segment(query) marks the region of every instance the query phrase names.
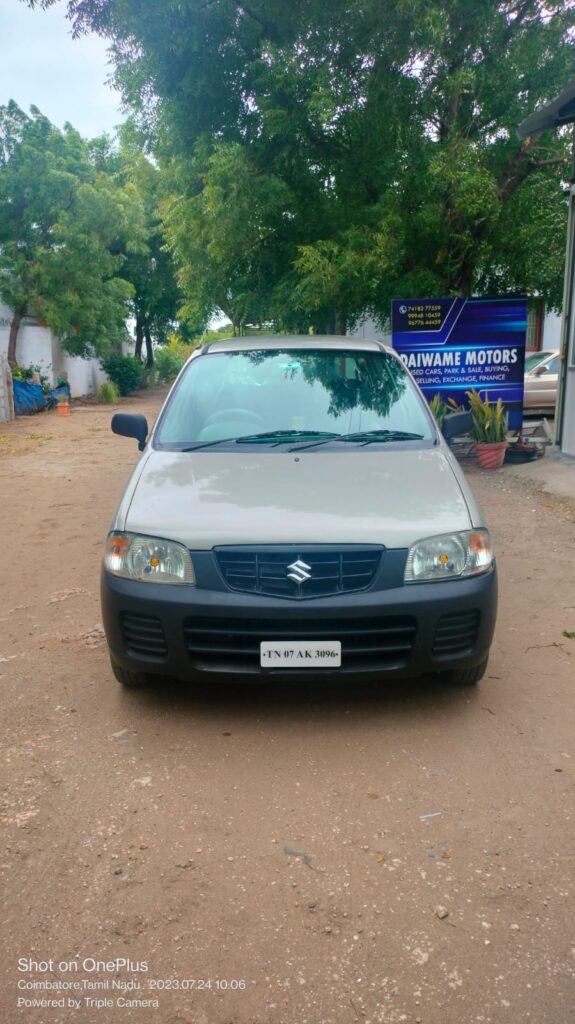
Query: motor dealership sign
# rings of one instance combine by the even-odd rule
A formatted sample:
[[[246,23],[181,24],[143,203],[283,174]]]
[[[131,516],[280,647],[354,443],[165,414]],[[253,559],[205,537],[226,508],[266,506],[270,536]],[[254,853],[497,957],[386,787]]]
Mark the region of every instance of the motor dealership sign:
[[[467,406],[466,390],[476,390],[493,402],[501,398],[509,414],[509,427],[519,430],[522,422],[525,346],[527,322],[527,299],[523,298],[455,298],[392,300],[392,344],[429,400],[439,393],[444,401],[451,399],[459,405]]]

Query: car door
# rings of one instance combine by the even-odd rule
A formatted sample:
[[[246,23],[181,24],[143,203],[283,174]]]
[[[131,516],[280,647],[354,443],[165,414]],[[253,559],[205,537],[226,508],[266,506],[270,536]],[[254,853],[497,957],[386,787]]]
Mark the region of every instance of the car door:
[[[548,409],[553,410],[556,404],[560,361],[560,356],[557,354],[551,358],[543,362],[530,372],[526,378],[525,403],[525,408]]]
[[[539,401],[541,407],[546,408],[554,409],[556,402],[557,396],[560,362],[560,356],[557,354],[553,359],[546,363],[541,368],[541,373],[538,379],[538,392],[540,396]]]

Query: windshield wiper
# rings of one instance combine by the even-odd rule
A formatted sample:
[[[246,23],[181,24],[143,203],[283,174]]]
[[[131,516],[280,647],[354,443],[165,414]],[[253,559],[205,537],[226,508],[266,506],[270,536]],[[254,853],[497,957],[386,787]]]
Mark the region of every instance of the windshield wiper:
[[[381,443],[396,441],[417,440],[423,439],[423,435],[399,430],[390,430],[382,429],[380,430],[373,430],[340,435],[332,435],[332,437],[322,440],[312,442],[290,449],[290,451],[304,450],[313,446],[325,444],[332,440],[348,442],[356,442],[360,444]]]
[[[173,449],[175,451],[179,453],[189,453],[204,448],[226,443],[232,443],[237,439],[232,437],[209,441],[210,442],[200,442],[183,448]]]
[[[319,438],[328,440],[339,437],[337,433],[322,431],[310,430],[282,429],[284,430],[267,431],[255,434],[242,436],[235,439],[237,443],[265,441],[271,441],[277,444],[285,443],[291,439],[300,437],[304,438],[309,437]]]
[[[346,441],[356,441],[367,444],[371,443],[400,440],[423,440],[423,435],[406,431],[381,429],[382,430],[371,430],[341,435],[337,440]]]
[[[302,437],[316,437],[328,440],[340,436],[329,432],[309,430],[286,430],[265,431],[260,433],[220,439],[206,442],[201,442],[176,450],[179,452],[186,453],[221,444],[260,442],[270,441],[278,445],[287,442],[293,438]]]
[[[220,439],[207,442],[202,442],[177,450],[184,453],[190,452],[222,444],[270,442],[276,446],[286,443],[295,438],[318,438],[308,444],[304,443],[294,448],[290,448],[289,451],[305,450],[307,448],[328,443],[332,441],[356,442],[360,444],[381,443],[395,441],[422,440],[424,435],[397,430],[373,430],[340,435],[332,432],[308,430],[284,430],[266,431],[260,433]]]

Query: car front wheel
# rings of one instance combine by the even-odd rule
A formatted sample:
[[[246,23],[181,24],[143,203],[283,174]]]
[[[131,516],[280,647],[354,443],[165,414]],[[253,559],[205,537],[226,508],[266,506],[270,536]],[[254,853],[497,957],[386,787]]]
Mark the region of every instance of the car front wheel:
[[[468,669],[455,670],[449,674],[451,683],[456,686],[472,686],[477,684],[483,677],[486,671],[488,663],[488,656],[481,663]]]
[[[110,654],[110,659],[112,670],[116,679],[126,688],[143,688],[152,685],[154,681],[154,675],[127,670],[118,664]]]

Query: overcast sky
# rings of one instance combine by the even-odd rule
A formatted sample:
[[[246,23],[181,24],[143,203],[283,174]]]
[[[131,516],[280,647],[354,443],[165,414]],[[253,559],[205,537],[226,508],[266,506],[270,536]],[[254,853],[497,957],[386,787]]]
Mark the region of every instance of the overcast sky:
[[[105,42],[93,34],[74,41],[71,37],[71,27],[64,14],[66,4],[61,1],[48,11],[31,10],[20,0],[0,0],[0,106],[13,98],[26,112],[33,103],[60,129],[67,120],[85,137],[94,137],[104,132],[113,133],[115,127],[125,119],[119,107],[119,94],[105,83],[110,72]]]

